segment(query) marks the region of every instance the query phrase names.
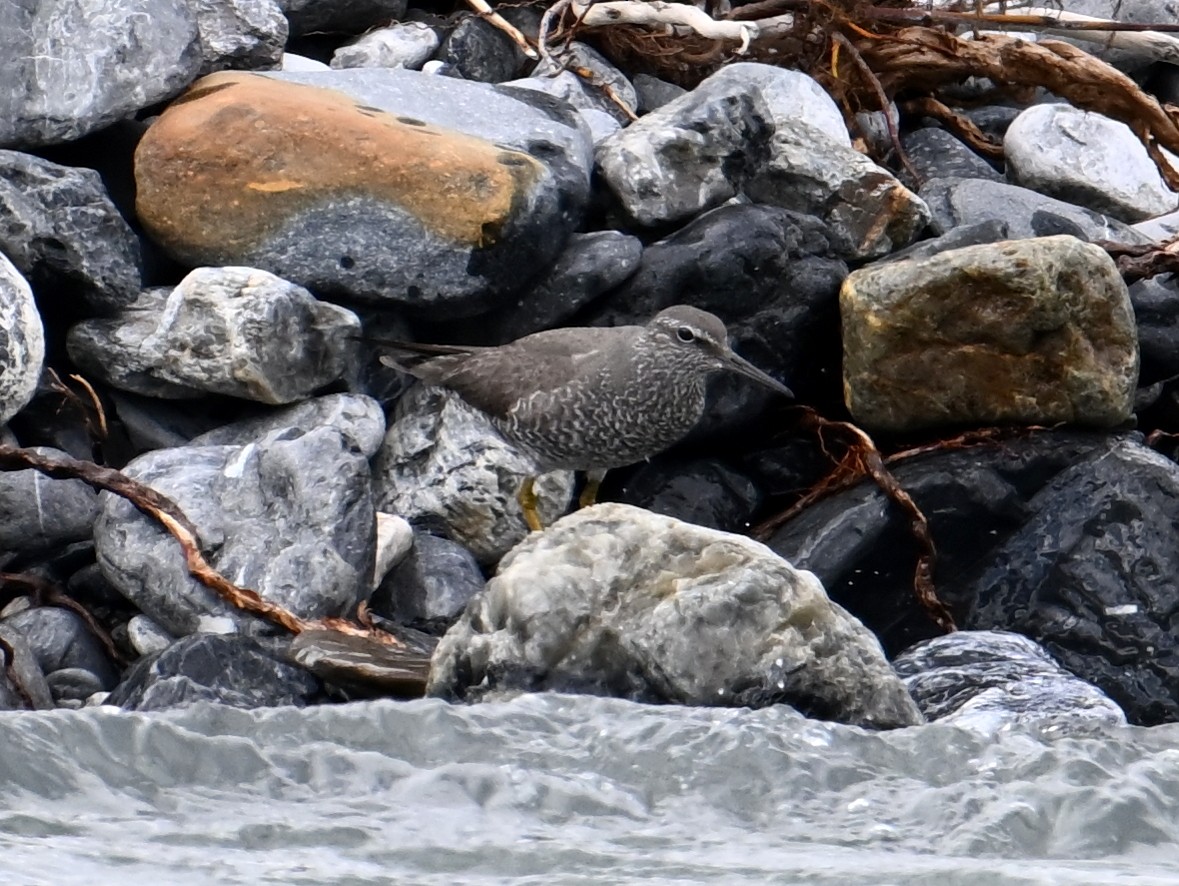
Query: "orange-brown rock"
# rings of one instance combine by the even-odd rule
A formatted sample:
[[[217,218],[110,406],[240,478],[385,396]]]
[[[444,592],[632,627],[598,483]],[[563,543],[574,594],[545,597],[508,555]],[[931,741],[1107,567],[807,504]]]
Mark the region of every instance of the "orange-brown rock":
[[[500,251],[531,260],[533,247],[520,238],[533,238],[546,225],[551,198],[546,167],[533,157],[478,138],[362,105],[343,92],[229,71],[203,78],[169,107],[143,137],[135,156],[138,214],[149,234],[177,259],[191,265],[245,264],[262,268],[312,288],[410,304],[449,300],[453,309],[468,295],[491,284],[470,270],[472,255]]]

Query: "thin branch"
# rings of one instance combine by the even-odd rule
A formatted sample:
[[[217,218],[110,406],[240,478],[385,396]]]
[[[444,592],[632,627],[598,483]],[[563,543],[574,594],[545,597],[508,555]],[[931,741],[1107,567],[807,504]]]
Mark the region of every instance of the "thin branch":
[[[465,0],[472,8],[493,25],[505,33],[521,50],[529,58],[535,60],[539,58],[537,51],[532,47],[523,33],[500,15],[484,0]]]

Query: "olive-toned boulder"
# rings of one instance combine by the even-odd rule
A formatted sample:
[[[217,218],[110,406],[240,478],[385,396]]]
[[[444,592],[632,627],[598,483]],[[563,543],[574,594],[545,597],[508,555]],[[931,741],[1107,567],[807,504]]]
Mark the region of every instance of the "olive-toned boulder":
[[[1113,427],[1131,417],[1139,360],[1135,321],[1127,289],[1107,252],[1068,235],[970,246],[924,258],[883,262],[852,273],[841,291],[845,400],[856,421],[871,429],[902,432],[932,426],[1013,423],[1068,423]]]
[[[561,210],[548,168],[532,156],[474,137],[364,105],[341,92],[244,73],[222,73],[203,78],[169,107],[145,135],[136,152],[137,211],[146,229],[174,258],[190,265],[246,265],[263,269],[322,293],[341,295],[447,315],[485,311],[496,294],[515,290],[556,256],[563,241],[550,226]]]

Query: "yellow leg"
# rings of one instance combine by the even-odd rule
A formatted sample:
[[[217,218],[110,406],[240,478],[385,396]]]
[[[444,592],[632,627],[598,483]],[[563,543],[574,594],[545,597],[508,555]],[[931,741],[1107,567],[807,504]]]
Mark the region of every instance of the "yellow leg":
[[[539,501],[534,489],[535,476],[528,476],[525,480],[518,493],[517,500],[522,510],[524,518],[531,531],[542,531],[543,527],[536,509]]]
[[[598,471],[587,472],[586,482],[580,495],[578,501],[580,508],[586,508],[595,504],[597,495],[603,478],[603,473]]]

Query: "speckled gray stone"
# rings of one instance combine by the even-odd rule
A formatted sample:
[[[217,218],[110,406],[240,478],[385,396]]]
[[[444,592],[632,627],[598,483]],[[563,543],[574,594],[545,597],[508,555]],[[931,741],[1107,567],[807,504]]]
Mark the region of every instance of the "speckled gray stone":
[[[27,404],[32,397],[41,374],[44,357],[44,334],[40,316],[29,284],[4,254],[0,251],[0,426],[6,424],[8,420]]]
[[[202,75],[225,69],[247,70],[277,68],[280,64],[289,33],[289,24],[277,0],[191,0],[196,13],[203,61],[200,71]]]

